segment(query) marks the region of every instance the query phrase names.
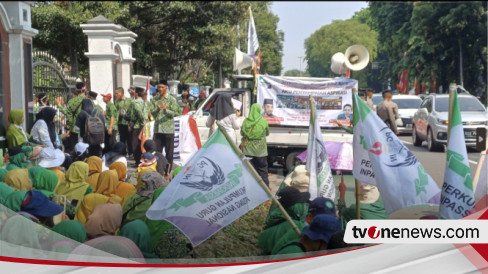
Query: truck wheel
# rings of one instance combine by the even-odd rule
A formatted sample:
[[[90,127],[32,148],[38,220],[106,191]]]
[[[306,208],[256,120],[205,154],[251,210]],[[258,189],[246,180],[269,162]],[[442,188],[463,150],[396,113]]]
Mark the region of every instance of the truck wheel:
[[[294,151],[290,153],[289,153],[286,158],[286,165],[287,173],[289,173],[295,166],[304,164],[302,161],[297,158],[296,157],[304,151]]]

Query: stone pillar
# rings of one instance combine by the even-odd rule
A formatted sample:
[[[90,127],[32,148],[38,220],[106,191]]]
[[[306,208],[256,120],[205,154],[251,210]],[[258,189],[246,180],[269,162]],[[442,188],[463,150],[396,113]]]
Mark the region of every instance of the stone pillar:
[[[88,50],[85,54],[89,59],[90,72],[89,73],[91,90],[95,91],[100,94],[113,93],[118,82],[114,82],[114,77],[120,81],[127,97],[129,96],[128,90],[130,86],[131,69],[131,65],[135,60],[132,56],[132,44],[135,40],[136,34],[128,30],[121,25],[117,25],[101,15],[90,20],[85,24],[80,24],[83,31],[88,37]],[[97,99],[98,104],[105,108],[105,103],[100,95]],[[114,72],[114,61],[116,66],[120,65],[119,73]]]
[[[177,95],[178,93],[178,84],[181,82],[177,80],[169,80],[167,81],[168,83],[168,89],[171,94]]]

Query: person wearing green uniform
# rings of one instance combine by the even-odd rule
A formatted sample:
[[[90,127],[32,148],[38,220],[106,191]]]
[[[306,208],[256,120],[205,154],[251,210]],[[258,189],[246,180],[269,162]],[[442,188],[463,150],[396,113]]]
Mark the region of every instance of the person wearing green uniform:
[[[148,120],[148,116],[145,110],[146,109],[144,100],[141,98],[144,96],[145,90],[139,87],[136,87],[136,100],[132,104],[132,109],[131,114],[133,125],[131,136],[131,141],[134,158],[135,163],[135,167],[139,166],[141,158],[142,153],[141,148],[141,144],[139,139],[139,135],[144,126]]]
[[[118,118],[117,122],[118,122],[117,126],[119,134],[119,141],[125,144],[129,155],[132,155],[132,151],[131,140],[129,137],[129,120],[130,116],[129,115],[129,111],[131,107],[132,99],[124,97],[124,90],[121,86],[115,89],[115,105],[117,112]],[[127,154],[127,150],[125,153]]]
[[[108,94],[102,95],[104,103],[106,104],[105,119],[107,126],[106,125],[105,139],[104,144],[105,144],[104,148],[105,152],[110,151],[116,141],[116,136],[118,128],[117,129],[118,121],[118,115],[116,106],[112,103],[111,99],[113,94],[109,93]]]
[[[10,111],[8,118],[10,124],[7,129],[6,133],[7,147],[10,149],[17,146],[21,146],[29,141],[30,136],[24,129],[22,125],[24,121],[24,110],[19,109],[15,109]]]
[[[156,150],[161,152],[164,147],[166,158],[171,168],[173,163],[174,141],[175,130],[174,129],[174,117],[180,115],[181,115],[181,110],[178,105],[176,99],[167,92],[167,86],[163,80],[158,85],[158,90],[161,90],[161,98],[156,102],[156,106],[153,111],[152,114],[155,120],[153,141],[156,143]]]
[[[78,140],[79,136],[79,132],[74,129],[77,117],[81,111],[81,103],[85,98],[86,88],[85,83],[79,81],[76,85],[76,90],[75,92],[76,96],[69,101],[67,105],[67,114],[66,116],[67,120],[66,125],[66,129],[70,134],[68,138],[65,143],[65,149],[69,154],[73,154],[74,148]]]
[[[310,226],[303,228],[301,238],[297,241],[291,242],[282,247],[278,252],[273,255],[272,259],[284,259],[301,257],[305,257],[307,252],[319,251],[328,249],[328,244],[331,238],[336,232],[341,231],[341,225],[339,221],[335,216],[328,214],[320,214],[315,216]]]
[[[241,128],[241,134],[242,138],[241,143],[243,153],[248,157],[251,157],[251,163],[257,172],[269,188],[268,172],[267,149],[266,136],[269,136],[269,128],[267,120],[262,117],[261,112],[261,105],[256,103],[251,106],[250,115],[243,121]]]

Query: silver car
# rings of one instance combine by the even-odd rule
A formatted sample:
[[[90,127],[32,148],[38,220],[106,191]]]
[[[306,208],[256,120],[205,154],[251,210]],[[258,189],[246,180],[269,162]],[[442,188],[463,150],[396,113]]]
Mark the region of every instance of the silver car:
[[[447,141],[448,120],[449,94],[429,94],[423,101],[419,108],[414,115],[413,122],[412,141],[415,146],[421,146],[422,141],[426,140],[429,151],[435,151],[441,148]],[[463,124],[466,145],[472,147],[476,147],[476,129],[479,127],[484,127],[488,129],[488,112],[476,97],[468,94],[458,94],[458,99],[460,107]]]

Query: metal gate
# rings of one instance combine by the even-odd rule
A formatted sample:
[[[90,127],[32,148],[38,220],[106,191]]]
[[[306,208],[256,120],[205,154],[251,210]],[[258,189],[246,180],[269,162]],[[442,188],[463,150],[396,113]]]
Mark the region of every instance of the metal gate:
[[[33,54],[33,100],[29,102],[29,112],[27,124],[29,129],[32,128],[35,121],[35,116],[38,105],[37,99],[38,95],[44,93],[49,101],[49,105],[55,108],[55,99],[58,97],[63,97],[65,102],[67,102],[75,90],[76,77],[67,76],[64,69],[54,57],[47,52],[35,51]],[[59,131],[60,129],[60,124],[56,122]]]

